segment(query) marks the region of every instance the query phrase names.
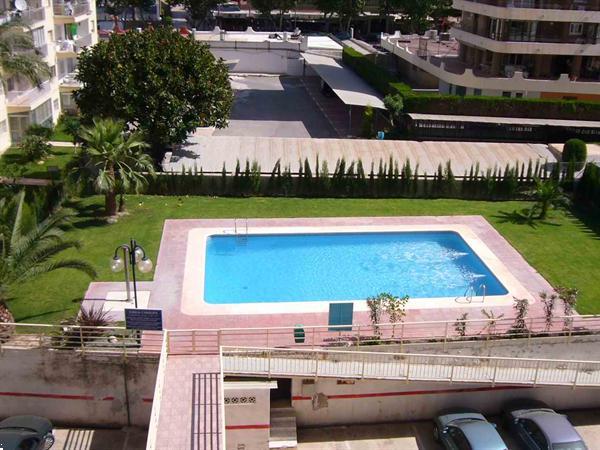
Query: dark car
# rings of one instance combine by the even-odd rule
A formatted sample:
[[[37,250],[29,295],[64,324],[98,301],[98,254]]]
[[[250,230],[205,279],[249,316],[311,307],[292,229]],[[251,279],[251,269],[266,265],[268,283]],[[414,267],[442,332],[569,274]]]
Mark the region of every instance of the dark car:
[[[51,422],[45,418],[37,416],[12,416],[0,422],[0,448],[4,450],[47,450],[51,448],[54,443],[54,437],[52,432],[53,426]]]
[[[457,408],[440,412],[434,419],[434,438],[438,441],[448,450],[507,450],[508,448],[498,433],[494,424],[490,423],[481,413],[475,410],[466,408]]]
[[[588,449],[581,437],[565,416],[556,412],[543,402],[535,400],[521,399],[509,402],[502,408],[505,421],[511,433],[529,450],[584,450]]]

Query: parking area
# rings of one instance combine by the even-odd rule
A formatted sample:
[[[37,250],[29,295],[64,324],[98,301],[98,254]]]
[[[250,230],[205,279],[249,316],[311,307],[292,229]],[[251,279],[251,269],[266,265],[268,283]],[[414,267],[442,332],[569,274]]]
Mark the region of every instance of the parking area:
[[[412,422],[343,426],[316,428],[306,428],[298,430],[298,450],[376,450],[391,449],[414,450],[442,450],[441,446],[433,440],[433,423],[429,421],[416,421]],[[590,450],[600,449],[600,410],[582,410],[566,412],[570,420],[587,444]],[[522,450],[501,425],[498,417],[492,417],[488,420],[497,424],[500,434],[510,450]]]
[[[235,100],[228,128],[213,131],[213,135],[220,136],[288,137],[303,138],[329,138],[338,137],[336,132],[319,108],[309,95],[300,78],[283,76],[231,76],[231,83],[235,93]]]
[[[109,429],[67,428],[55,428],[54,433],[56,441],[51,450],[144,450],[146,447],[147,431],[139,428]]]

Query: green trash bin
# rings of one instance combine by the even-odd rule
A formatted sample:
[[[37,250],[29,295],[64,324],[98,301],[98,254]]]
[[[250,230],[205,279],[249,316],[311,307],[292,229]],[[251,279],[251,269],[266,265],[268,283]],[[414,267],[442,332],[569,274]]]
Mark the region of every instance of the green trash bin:
[[[294,332],[294,337],[295,343],[304,343],[305,341],[305,331],[302,325],[295,325]]]

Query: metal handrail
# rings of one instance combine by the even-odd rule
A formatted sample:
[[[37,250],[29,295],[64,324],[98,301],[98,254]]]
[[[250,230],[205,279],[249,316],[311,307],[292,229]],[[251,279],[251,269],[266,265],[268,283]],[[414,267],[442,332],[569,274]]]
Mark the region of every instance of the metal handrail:
[[[450,355],[406,353],[356,352],[325,350],[292,349],[249,347],[222,347],[221,359],[224,372],[231,374],[238,374],[278,376],[291,375],[317,377],[405,380],[462,382],[501,383],[535,385],[600,386],[600,361],[502,357]]]

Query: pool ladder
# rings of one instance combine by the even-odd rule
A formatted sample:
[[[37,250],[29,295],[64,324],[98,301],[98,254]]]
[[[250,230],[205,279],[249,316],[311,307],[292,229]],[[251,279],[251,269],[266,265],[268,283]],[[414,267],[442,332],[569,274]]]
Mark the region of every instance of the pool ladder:
[[[481,302],[483,303],[485,301],[486,291],[486,285],[484,284],[480,284],[477,289],[470,285],[466,290],[463,297],[456,297],[455,301],[459,302],[459,300],[464,298],[467,304],[468,303],[472,303],[473,297],[478,295],[478,292],[481,291],[482,293],[482,298]]]
[[[244,220],[243,224],[245,228],[239,227],[238,228],[237,218],[235,218],[234,221],[234,233],[236,237],[238,244],[242,245],[246,245],[247,241],[248,231],[248,218],[242,220]]]

